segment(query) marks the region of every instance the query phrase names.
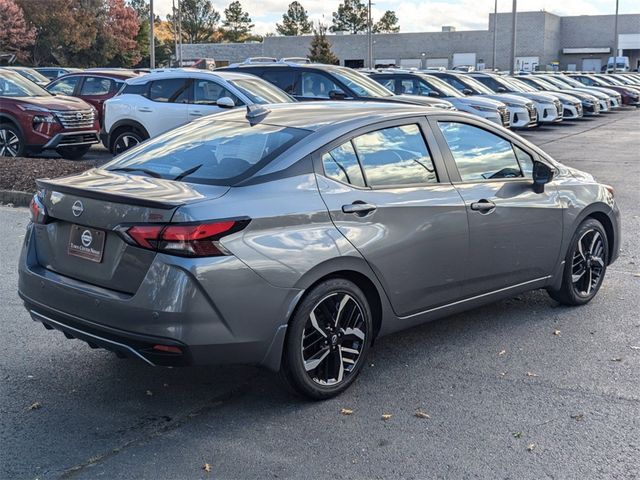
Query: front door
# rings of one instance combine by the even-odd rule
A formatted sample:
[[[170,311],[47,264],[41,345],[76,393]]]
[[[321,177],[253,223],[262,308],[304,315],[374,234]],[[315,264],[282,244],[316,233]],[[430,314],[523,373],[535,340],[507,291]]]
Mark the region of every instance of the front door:
[[[423,116],[412,121],[388,122],[359,131],[328,146],[326,150],[318,154],[315,162],[320,192],[336,226],[369,263],[385,290],[397,315],[405,316],[460,299],[467,259],[468,233],[465,205],[456,189],[449,182],[444,165],[436,151],[428,149],[426,139],[432,144],[433,137]]]
[[[188,110],[189,122],[201,117],[219,112],[224,109],[217,105],[217,101],[222,98],[230,98],[236,105],[243,105],[237,96],[232,93],[226,88],[214,81],[202,79],[194,79],[192,85],[193,92],[191,98]]]
[[[460,193],[466,204],[470,233],[468,280],[464,289],[467,297],[543,278],[551,275],[558,263],[562,237],[562,208],[556,188],[552,185],[547,185],[543,193],[534,193],[532,186],[532,177],[533,162],[541,159],[515,138],[510,138],[479,122],[444,116],[438,120],[430,119],[452,176],[453,183]]]

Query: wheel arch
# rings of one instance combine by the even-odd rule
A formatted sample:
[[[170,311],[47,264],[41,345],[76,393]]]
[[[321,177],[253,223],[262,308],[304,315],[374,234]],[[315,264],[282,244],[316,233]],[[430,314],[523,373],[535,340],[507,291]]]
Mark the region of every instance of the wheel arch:
[[[608,215],[600,210],[596,210],[588,214],[582,221],[586,220],[588,218],[592,218],[596,220],[602,224],[605,231],[607,237],[608,251],[608,256],[607,258],[610,265],[611,259],[614,258],[614,247],[616,239],[615,236],[615,230],[613,226],[613,223]]]
[[[113,149],[113,143],[117,135],[122,131],[126,129],[131,129],[140,133],[146,138],[144,139],[149,139],[150,136],[146,128],[140,122],[130,119],[125,119],[117,122],[113,125],[109,133],[108,148],[111,153]]]
[[[19,130],[20,134],[24,139],[24,132],[19,122],[11,115],[4,113],[0,113],[0,124],[10,124]]]

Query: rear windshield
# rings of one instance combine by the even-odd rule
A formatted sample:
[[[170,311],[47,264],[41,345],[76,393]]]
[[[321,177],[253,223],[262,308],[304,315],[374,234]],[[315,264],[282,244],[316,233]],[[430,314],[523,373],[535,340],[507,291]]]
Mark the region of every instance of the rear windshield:
[[[197,183],[223,185],[231,185],[249,176],[310,133],[308,130],[286,127],[239,122],[214,120],[207,123],[197,121],[166,133],[129,150],[102,167],[111,171],[122,171],[159,178]]]

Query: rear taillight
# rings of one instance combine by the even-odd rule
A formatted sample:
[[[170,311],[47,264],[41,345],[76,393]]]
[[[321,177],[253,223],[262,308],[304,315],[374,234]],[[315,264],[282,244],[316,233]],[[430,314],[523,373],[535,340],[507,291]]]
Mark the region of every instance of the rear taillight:
[[[139,247],[165,253],[182,256],[197,257],[203,257],[229,255],[228,251],[220,244],[220,240],[225,236],[239,231],[245,228],[249,221],[248,219],[227,220],[194,224],[145,225],[138,225],[119,228],[120,232],[128,242]]]
[[[31,220],[34,223],[42,223],[40,224],[46,223],[47,218],[46,211],[44,206],[39,199],[37,194],[32,197],[29,207]]]

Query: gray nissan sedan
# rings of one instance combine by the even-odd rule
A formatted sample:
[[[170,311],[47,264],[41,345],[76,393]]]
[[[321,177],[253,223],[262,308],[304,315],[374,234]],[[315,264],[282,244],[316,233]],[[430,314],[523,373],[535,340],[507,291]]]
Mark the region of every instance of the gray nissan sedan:
[[[64,178],[39,181],[19,265],[19,293],[32,317],[47,328],[152,365],[177,365],[247,363],[279,371],[287,386],[313,399],[329,398],[348,388],[365,364],[367,352],[376,337],[529,290],[545,288],[554,300],[567,305],[582,305],[593,299],[602,284],[607,267],[618,257],[621,224],[612,187],[598,183],[591,175],[559,164],[531,143],[493,123],[462,113],[408,105],[349,102],[314,102],[233,110],[199,120],[135,147],[100,168]]]

